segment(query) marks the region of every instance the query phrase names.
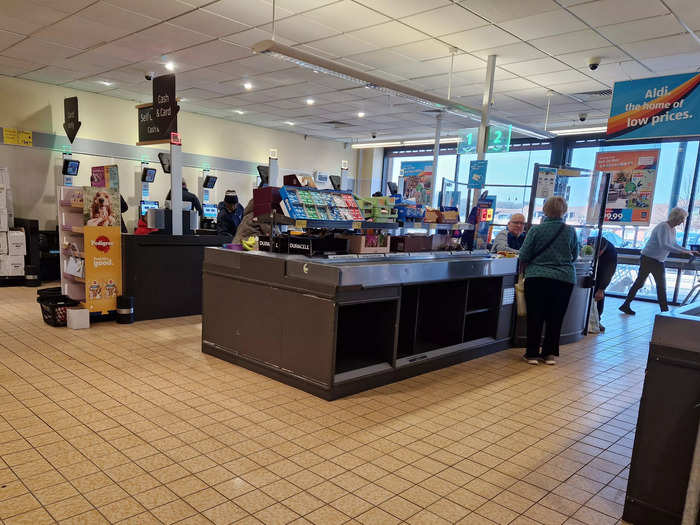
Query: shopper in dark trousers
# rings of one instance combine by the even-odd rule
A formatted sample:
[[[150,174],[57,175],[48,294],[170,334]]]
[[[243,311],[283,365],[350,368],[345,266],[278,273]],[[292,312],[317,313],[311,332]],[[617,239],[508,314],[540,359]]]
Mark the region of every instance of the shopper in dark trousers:
[[[629,305],[643,286],[650,273],[653,277],[656,285],[658,303],[662,311],[668,311],[664,261],[672,251],[694,255],[698,255],[700,252],[695,252],[686,249],[675,242],[675,227],[686,221],[687,213],[684,209],[675,207],[669,212],[668,219],[654,227],[648,240],[641,252],[640,264],[637,278],[631,287],[623,304],[619,308],[622,312],[632,315],[636,314]]]
[[[594,299],[596,303],[599,316],[602,320],[605,298],[605,290],[609,285],[615,273],[617,266],[617,251],[613,244],[602,236],[599,254],[596,278],[594,289]],[[600,323],[600,331],[605,333],[605,327]],[[595,239],[593,239],[591,244],[595,244]]]
[[[534,226],[529,230],[519,254],[520,263],[525,267],[525,292],[527,312],[527,348],[524,358],[529,364],[536,365],[541,358],[545,364],[554,365],[559,354],[559,344],[561,328],[575,281],[575,271],[573,263],[578,256],[579,247],[576,233],[573,227],[566,225],[563,218],[568,208],[566,200],[561,197],[555,196],[549,198],[544,204],[543,210],[545,217],[542,224]],[[543,328],[546,334],[542,343]]]

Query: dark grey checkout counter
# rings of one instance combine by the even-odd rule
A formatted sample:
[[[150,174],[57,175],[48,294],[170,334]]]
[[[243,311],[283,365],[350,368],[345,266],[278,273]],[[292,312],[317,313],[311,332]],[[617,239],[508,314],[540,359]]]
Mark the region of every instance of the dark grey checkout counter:
[[[134,297],[134,307],[135,321],[200,314],[202,302],[202,268],[205,246],[222,246],[228,239],[214,235],[189,235],[175,236],[155,233],[148,235],[122,234],[122,253],[123,295]]]
[[[626,521],[639,525],[680,525],[692,468],[700,469],[700,464],[691,467],[700,418],[700,301],[656,315],[651,341],[643,390],[640,405],[623,516]],[[696,484],[690,489],[691,493],[698,494],[700,487]]]
[[[587,276],[591,274],[592,268],[590,260],[580,260],[574,263],[576,274],[576,281],[562,325],[560,344],[570,344],[583,338],[586,325],[586,316],[591,294],[591,288],[583,288]],[[527,343],[526,317],[517,317],[513,344],[518,347],[525,347]]]
[[[263,252],[236,252],[210,247],[205,252],[203,279],[203,352],[235,363],[327,399],[333,399],[508,348],[511,343],[514,309],[514,284],[516,276],[516,259],[493,259],[486,255],[470,255],[463,252],[380,256],[340,256],[333,260]]]

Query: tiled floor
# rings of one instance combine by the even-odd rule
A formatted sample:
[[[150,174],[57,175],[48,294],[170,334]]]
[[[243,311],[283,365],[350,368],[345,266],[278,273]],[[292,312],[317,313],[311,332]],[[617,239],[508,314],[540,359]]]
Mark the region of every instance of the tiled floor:
[[[43,324],[33,289],[0,288],[0,520],[6,524],[79,523],[216,523],[286,523],[441,524],[616,524],[621,516],[637,409],[655,304],[637,303],[637,317],[622,317],[611,299],[604,319],[609,331],[564,348],[557,367],[530,366],[520,361],[521,350],[514,349],[330,403],[201,353],[199,317],[120,325],[105,322],[83,332],[52,328]]]

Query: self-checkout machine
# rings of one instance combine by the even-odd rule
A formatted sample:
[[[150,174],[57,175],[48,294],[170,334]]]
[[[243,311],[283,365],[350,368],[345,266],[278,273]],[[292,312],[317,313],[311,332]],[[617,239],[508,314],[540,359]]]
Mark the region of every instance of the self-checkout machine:
[[[159,201],[151,199],[150,185],[155,181],[157,169],[149,164],[149,162],[145,157],[141,159],[140,170],[136,172],[136,176],[135,187],[140,188],[139,197],[139,216],[141,217],[147,214],[149,209],[157,209],[159,206]]]
[[[201,229],[215,229],[215,224],[218,212],[217,207],[219,200],[217,197],[216,188],[218,177],[214,171],[206,164],[198,178],[197,184],[198,196],[202,204],[203,214],[201,225]]]

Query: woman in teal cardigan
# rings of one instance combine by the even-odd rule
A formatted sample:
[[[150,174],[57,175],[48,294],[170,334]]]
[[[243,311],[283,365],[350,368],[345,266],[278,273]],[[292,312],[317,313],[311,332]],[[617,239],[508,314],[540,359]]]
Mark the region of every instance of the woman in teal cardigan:
[[[548,365],[556,364],[555,357],[559,355],[559,343],[561,328],[575,281],[575,269],[573,263],[578,258],[579,246],[576,232],[573,227],[566,225],[563,218],[568,208],[566,200],[561,197],[556,196],[548,198],[543,207],[545,217],[542,224],[534,226],[530,229],[519,252],[520,263],[525,267],[525,292],[527,311],[527,348],[524,358],[529,364],[537,365],[540,358]],[[546,335],[540,349],[543,327]]]

